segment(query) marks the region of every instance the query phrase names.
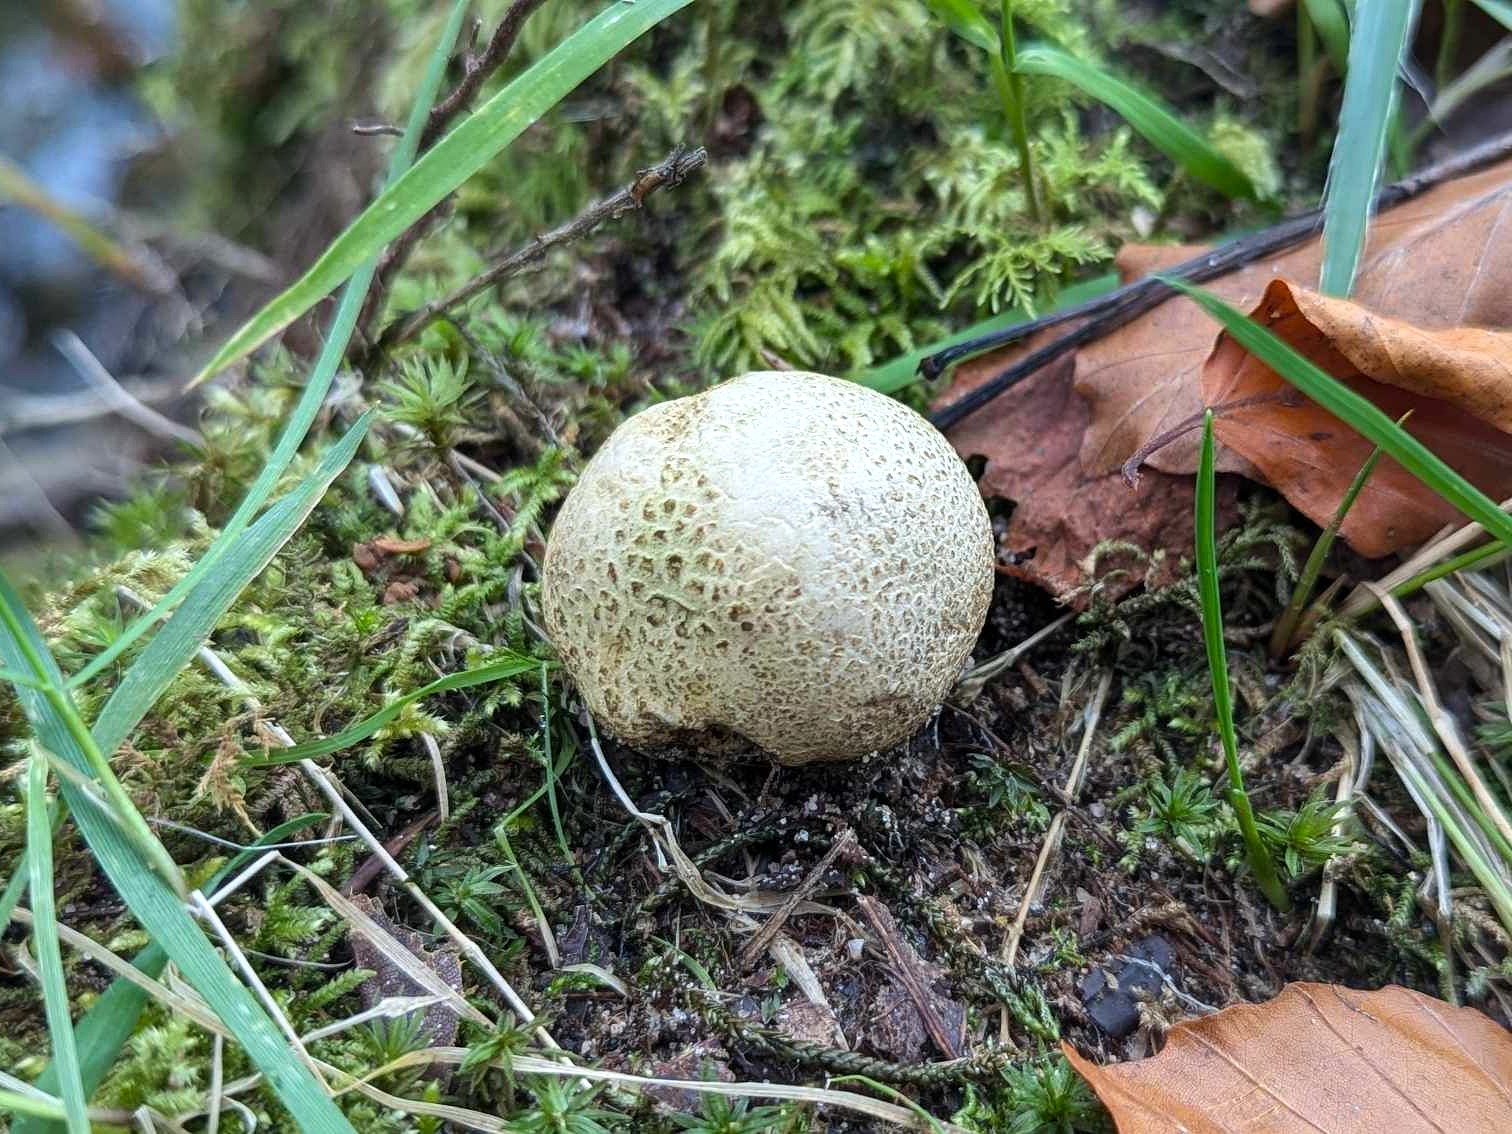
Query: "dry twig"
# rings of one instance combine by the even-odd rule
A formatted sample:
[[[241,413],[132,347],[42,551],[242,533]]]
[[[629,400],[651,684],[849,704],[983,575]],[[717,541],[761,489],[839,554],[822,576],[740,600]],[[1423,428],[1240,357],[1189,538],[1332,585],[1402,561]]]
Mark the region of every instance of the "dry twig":
[[[660,163],[638,172],[629,184],[610,196],[592,204],[572,220],[531,240],[448,294],[395,320],[382,334],[374,352],[386,351],[414,337],[430,323],[484,290],[539,263],[551,249],[583,237],[607,221],[615,220],[642,207],[646,198],[660,189],[677,185],[706,164],[707,152],[701,147],[688,151],[679,146],[673,149]]]
[[[469,106],[486,80],[506,61],[527,19],[543,4],[545,0],[514,0],[501,18],[483,52],[475,56],[469,54],[464,58],[462,78],[452,91],[433,105],[417,149],[423,153],[438,139],[454,119]],[[390,286],[418,244],[450,211],[455,194],[451,194],[413,224],[392,243],[382,257],[358,321],[359,332],[369,327],[380,311]]]
[[[932,977],[925,972],[913,948],[901,938],[892,915],[882,903],[867,894],[857,898],[858,907],[889,957],[894,975],[913,1003],[929,1036],[947,1059],[959,1059],[962,1053],[964,1017],[950,1027],[940,1014],[936,997],[931,992]]]
[[[1058,851],[1066,821],[1066,811],[1060,811],[1054,816],[1048,829],[1029,881],[1026,885],[1015,921],[1004,943],[1001,957],[1009,966],[1014,963],[1030,909],[1033,904],[1043,876],[1051,857]],[[1086,708],[1082,738],[1064,789],[1066,796],[1074,800],[1082,785],[1093,740],[1110,687],[1113,674],[1110,668],[1104,671]],[[1009,1038],[1009,1012],[1005,1006],[1000,1017],[1000,1034],[1005,1044]]]

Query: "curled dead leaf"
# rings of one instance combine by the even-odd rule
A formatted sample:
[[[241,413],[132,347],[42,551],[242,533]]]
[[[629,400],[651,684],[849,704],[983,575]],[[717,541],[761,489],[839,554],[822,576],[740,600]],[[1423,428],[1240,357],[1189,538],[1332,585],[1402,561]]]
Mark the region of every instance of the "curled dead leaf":
[[[1445,183],[1378,215],[1373,221],[1353,299],[1372,312],[1432,330],[1457,326],[1512,327],[1512,161],[1504,161],[1474,174]],[[1199,377],[1216,339],[1216,326],[1195,304],[1171,299],[1137,320],[1078,351],[1075,386],[1091,407],[1080,460],[1088,475],[1116,470],[1147,442],[1202,411]],[[1273,279],[1316,280],[1321,262],[1321,243],[1315,240],[1210,282],[1206,287],[1239,309],[1252,309]],[[1141,277],[1201,253],[1201,246],[1169,247],[1127,245],[1118,253],[1117,266],[1125,280]],[[1194,435],[1163,448],[1149,459],[1150,468],[1188,476],[1197,470],[1198,438]],[[1243,458],[1233,452],[1220,455],[1220,471],[1251,472]]]
[[[1381,315],[1359,303],[1323,296],[1284,280],[1273,280],[1252,315],[1300,353],[1398,419],[1410,409],[1409,431],[1494,500],[1512,493],[1512,334],[1465,326],[1432,330]],[[1225,334],[1202,369],[1202,396],[1210,407],[1247,403],[1215,415],[1219,440],[1254,465],[1261,477],[1319,525],[1327,523],[1374,445],[1337,418],[1306,399],[1273,400],[1292,387]],[[1459,513],[1389,457],[1381,461],[1346,518],[1340,534],[1360,553],[1375,558],[1422,542]]]
[[[1117,469],[1086,469],[1082,459],[1090,418],[1089,406],[1072,386],[1070,360],[1062,360],[999,396],[950,430],[949,438],[963,458],[984,457],[988,460],[978,485],[985,496],[1013,501],[1014,509],[999,543],[999,570],[1045,587],[1060,598],[1068,598],[1092,576],[1094,548],[1105,541],[1135,546],[1155,557],[1149,563],[1124,555],[1115,562],[1127,572],[1109,585],[1123,591],[1142,583],[1152,568],[1159,577],[1173,576],[1182,555],[1190,555],[1194,533],[1194,489],[1190,479],[1148,470],[1136,486],[1130,486]],[[1034,341],[975,359],[958,367],[953,385],[943,401],[954,401],[1044,340]],[[1227,479],[1220,483],[1219,506],[1225,522],[1236,513],[1237,486]]]
[[[1108,1107],[1121,1134],[1224,1134],[1237,1130],[1286,1134],[1325,1130],[1333,1134],[1406,1134],[1417,1131],[1452,1131],[1456,1134],[1498,1134],[1512,1128],[1512,1035],[1478,1011],[1452,1005],[1398,986],[1363,992],[1326,984],[1294,983],[1267,1004],[1234,1006],[1208,1017],[1176,1025],[1159,1055],[1132,1063],[1099,1067],[1063,1042],[1063,1052]]]

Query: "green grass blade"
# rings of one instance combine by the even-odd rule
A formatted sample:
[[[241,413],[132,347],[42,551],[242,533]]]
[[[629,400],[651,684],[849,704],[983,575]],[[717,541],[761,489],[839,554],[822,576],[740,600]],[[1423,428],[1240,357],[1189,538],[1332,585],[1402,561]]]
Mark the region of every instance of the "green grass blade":
[[[1509,30],[1512,30],[1512,3],[1507,0],[1473,0],[1476,6],[1493,19]]]
[[[1338,134],[1335,140],[1324,199],[1323,260],[1319,288],[1326,295],[1349,296],[1364,246],[1374,196],[1384,163],[1396,99],[1398,69],[1409,42],[1416,11],[1414,0],[1374,0],[1356,6],[1356,23],[1349,43],[1349,64]]]
[[[239,593],[265,567],[310,514],[331,483],[350,462],[375,413],[370,409],[326,452],[312,474],[253,524],[229,553],[221,558],[143,651],[104,706],[93,728],[97,745],[106,753],[115,751],[204,642]]]
[[[25,795],[29,888],[33,921],[32,931],[54,1061],[57,1067],[68,1134],[90,1134],[86,1095],[83,1087],[57,933],[53,884],[52,825],[46,799],[47,765],[39,754],[34,753],[28,761]]]
[[[244,988],[188,913],[184,902],[157,870],[148,868],[138,844],[124,834],[117,818],[101,809],[93,795],[66,777],[60,778],[61,793],[96,861],[139,924],[148,930],[184,976],[229,1028],[301,1129],[337,1132],[352,1130],[345,1118],[249,992]],[[53,696],[23,687],[15,691],[40,745],[84,777],[92,776],[92,761],[78,736],[78,712],[66,692],[62,673],[9,583],[0,575],[0,662],[7,667],[31,672],[51,689]]]
[[[542,660],[511,652],[507,656],[487,664],[444,676],[399,698],[347,729],[335,735],[301,744],[246,761],[247,766],[269,766],[299,762],[305,759],[329,754],[371,737],[396,718],[410,705],[435,693],[456,690],[505,679],[538,669],[543,665]]]
[[[1310,398],[1386,452],[1406,470],[1469,517],[1483,525],[1497,540],[1512,546],[1512,517],[1375,405],[1307,360],[1267,329],[1208,292],[1175,278],[1161,277],[1171,286],[1186,293],[1216,320],[1237,343]]]
[[[44,687],[40,682],[18,671],[6,669],[0,669],[0,681],[14,685],[40,690]]]
[[[117,1059],[122,1048],[134,1032],[142,1010],[148,999],[148,992],[123,978],[117,978],[77,1023],[74,1031],[79,1059],[80,1075],[86,1097],[91,1097]],[[221,884],[268,845],[284,842],[293,834],[330,817],[325,813],[311,813],[291,819],[269,830],[243,850],[232,856],[202,888],[211,896]],[[63,1134],[60,1114],[20,1118],[13,1126],[13,1134]],[[150,944],[131,959],[134,967],[152,978],[160,976],[168,958],[160,946]],[[49,1094],[57,1094],[57,1063],[50,1063],[36,1080],[35,1087]]]
[[[851,379],[864,386],[885,393],[892,393],[920,380],[918,366],[923,359],[948,347],[1025,321],[1031,317],[1020,308],[1014,306],[947,337],[911,351],[880,365],[851,375]],[[1045,309],[1041,314],[1049,314],[1103,295],[1117,288],[1122,282],[1116,274],[1109,273],[1068,286],[1059,293],[1054,304]]]
[[[1172,109],[1158,99],[1094,65],[1046,44],[1033,44],[1017,51],[1015,73],[1047,75],[1064,80],[1117,112],[1134,129],[1194,177],[1231,198],[1254,198],[1257,194],[1249,178],[1209,142],[1180,119]]]
[[[1341,75],[1347,72],[1350,34],[1348,14],[1342,0],[1303,0],[1302,4],[1308,18],[1324,45],[1326,53]]]
[[[94,678],[198,585],[222,554],[235,545],[240,536],[271,495],[303,443],[322,406],[343,358],[379,261],[376,251],[356,272],[346,286],[311,374],[270,456],[228,522],[198,562],[150,610],[128,625],[121,635],[70,680],[76,686]],[[385,184],[392,185],[412,164],[467,9],[467,0],[455,0],[450,17],[435,45],[402,136],[391,157]]]
[[[1196,567],[1204,637],[1216,717],[1230,785],[1229,795],[1247,850],[1247,859],[1258,886],[1276,908],[1285,912],[1290,906],[1289,897],[1276,874],[1274,864],[1261,839],[1244,785],[1239,763],[1222,613],[1216,543],[1216,482],[1212,411],[1205,413],[1202,448],[1196,486],[1195,522],[1196,530]]]
[[[684,7],[693,0],[616,0],[453,129],[334,239],[305,275],[261,310],[222,347],[200,373],[202,379],[239,360],[293,322],[354,273],[361,264],[476,173],[526,129],[631,42]]]
[[[1346,518],[1378,463],[1383,451],[1377,446],[1363,463],[1345,493],[1330,522],[1320,533],[1298,577],[1298,581],[1282,614],[1276,621],[1268,650],[1273,658],[1279,658],[1292,641],[1300,619],[1312,595],[1324,565]],[[1407,419],[1405,414],[1397,423],[1401,424]]]
[[[50,1098],[46,1100],[12,1091],[0,1089],[0,1111],[6,1111],[23,1116],[35,1116],[44,1118],[63,1119],[65,1112],[61,1104],[53,1102]]]
[[[997,31],[988,20],[977,5],[976,0],[926,0],[927,5],[950,31],[981,49],[995,55],[1000,51],[1000,38]]]

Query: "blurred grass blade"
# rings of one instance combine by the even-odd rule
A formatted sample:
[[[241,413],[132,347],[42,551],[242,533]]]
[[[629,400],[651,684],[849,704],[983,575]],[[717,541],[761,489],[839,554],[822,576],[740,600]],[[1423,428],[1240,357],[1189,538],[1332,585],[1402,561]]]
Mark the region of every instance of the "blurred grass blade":
[[[1323,258],[1319,289],[1326,295],[1349,296],[1364,246],[1374,196],[1385,158],[1396,101],[1398,70],[1408,47],[1416,12],[1414,0],[1374,0],[1357,5],[1349,49],[1349,64],[1338,133],[1333,148],[1324,199]]]
[[[92,855],[136,920],[161,945],[167,955],[232,1032],[301,1129],[337,1132],[351,1131],[350,1125],[254,998],[231,973],[220,956],[187,912],[185,904],[159,873],[144,860],[138,845],[124,834],[116,818],[101,810],[94,797],[67,778],[60,778],[60,790]],[[15,691],[37,740],[45,750],[86,777],[92,775],[91,759],[83,744],[93,742],[82,721],[65,688],[63,677],[36,627],[8,582],[0,573],[0,665],[29,672],[50,688],[51,695],[21,686]]]
[[[1268,330],[1215,296],[1184,281],[1170,277],[1160,277],[1170,286],[1187,294],[1225,328],[1235,341],[1309,398],[1345,422],[1467,516],[1477,521],[1500,541],[1512,546],[1512,518],[1378,407],[1307,360]]]
[[[1507,29],[1512,30],[1512,3],[1507,0],[1473,0],[1476,6]]]
[[[32,935],[43,993],[46,1019],[64,1107],[67,1134],[89,1134],[90,1126],[87,1114],[87,1099],[82,1083],[57,932],[53,874],[52,830],[46,798],[47,766],[40,753],[34,752],[27,762],[25,801],[30,907],[33,919]]]
[[[1343,76],[1347,71],[1350,33],[1348,13],[1342,0],[1302,0],[1307,17],[1318,34],[1331,61]]]
[[[213,567],[137,659],[100,712],[93,729],[97,745],[106,753],[115,751],[204,642],[236,597],[265,567],[302,524],[333,481],[350,462],[376,411],[368,410],[324,454],[310,477],[267,511]]]
[[[147,612],[137,618],[107,648],[70,679],[74,687],[96,676],[198,585],[222,554],[232,547],[273,492],[304,441],[321,408],[343,358],[378,263],[376,250],[347,283],[311,374],[271,454],[230,519],[197,563]],[[457,0],[432,52],[402,136],[390,158],[386,184],[392,185],[412,164],[468,5],[467,0]]]
[[[40,690],[45,687],[39,682],[20,672],[7,669],[0,669],[0,682],[12,684]]]
[[[31,179],[21,167],[0,154],[0,203],[13,202],[50,222],[72,239],[90,259],[135,287],[154,295],[169,294],[178,281],[147,249],[131,247],[115,238],[80,212],[70,207]]]
[[[1169,106],[1112,74],[1047,44],[1033,44],[1017,51],[1015,73],[1047,75],[1064,80],[1117,112],[1139,133],[1191,175],[1231,198],[1253,198],[1258,194],[1247,176],[1203,137],[1183,122]]]
[[[542,668],[542,660],[509,651],[507,656],[478,667],[444,676],[399,698],[347,729],[333,736],[304,743],[245,761],[248,766],[268,766],[293,763],[334,752],[369,738],[397,717],[410,705],[435,693],[456,690],[505,679]]]
[[[1275,871],[1274,863],[1260,836],[1245,788],[1239,763],[1222,613],[1216,541],[1216,481],[1212,410],[1205,412],[1199,469],[1196,484],[1195,520],[1196,532],[1196,570],[1201,610],[1201,618],[1215,711],[1229,782],[1228,797],[1245,843],[1249,867],[1265,897],[1280,911],[1288,910],[1291,902]]]
[[[86,1098],[93,1095],[133,1033],[149,995],[142,987],[117,977],[77,1023],[74,1030],[79,1060],[79,1071]],[[273,828],[228,860],[202,888],[207,895],[213,895],[221,884],[268,845],[282,843],[298,831],[330,817],[324,812],[295,817]],[[167,956],[158,944],[150,944],[131,959],[133,966],[149,977],[158,978],[167,963]],[[64,1127],[60,1121],[51,1121],[47,1115],[21,1118],[13,1124],[13,1134],[62,1134]],[[44,1068],[34,1084],[48,1094],[57,1094],[58,1069],[55,1061]]]
[[[983,50],[995,55],[1000,51],[1000,38],[998,33],[979,8],[976,0],[926,0],[928,6],[950,31]]]
[[[195,380],[202,380],[245,356],[302,315],[354,273],[360,265],[488,163],[526,129],[631,42],[684,7],[693,0],[616,0],[455,127],[334,239],[305,275],[261,310],[218,351]]]

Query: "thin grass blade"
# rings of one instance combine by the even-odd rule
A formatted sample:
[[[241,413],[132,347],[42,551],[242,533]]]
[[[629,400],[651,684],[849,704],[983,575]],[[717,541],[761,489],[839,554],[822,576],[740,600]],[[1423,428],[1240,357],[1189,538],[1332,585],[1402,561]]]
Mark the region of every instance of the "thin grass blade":
[[[47,764],[36,752],[28,760],[25,795],[29,887],[33,925],[33,938],[44,999],[44,1006],[68,1134],[90,1134],[86,1094],[83,1087],[57,933],[53,875],[52,830],[46,796]]]
[[[266,503],[302,445],[326,397],[345,353],[378,263],[376,250],[348,282],[309,378],[270,456],[230,519],[197,563],[147,612],[128,625],[121,635],[70,680],[75,687],[98,675],[197,586],[224,553],[231,548]],[[390,159],[386,185],[392,185],[412,164],[468,6],[467,0],[455,0],[450,16],[432,52],[402,136]]]
[[[1507,29],[1512,30],[1512,3],[1507,0],[1473,0],[1476,6]]]
[[[1282,615],[1277,619],[1268,650],[1273,658],[1279,658],[1291,643],[1302,615],[1312,595],[1321,572],[1344,521],[1374,470],[1383,452],[1377,446],[1364,462],[1346,491],[1328,526],[1321,531],[1299,575],[1297,583]],[[1409,416],[1404,414],[1397,424],[1402,425]]]
[[[333,481],[350,462],[375,413],[369,409],[324,454],[310,477],[266,512],[212,568],[138,658],[104,706],[92,729],[97,745],[106,753],[115,751],[212,632],[215,625],[247,584],[258,575],[303,523]]]
[[[86,1097],[91,1097],[113,1065],[133,1032],[148,997],[147,991],[127,980],[117,977],[77,1023],[74,1030],[81,1079]],[[205,893],[212,896],[218,887],[266,846],[286,841],[292,834],[330,818],[327,813],[319,812],[296,817],[271,829],[227,861],[203,887]],[[158,944],[150,944],[131,959],[133,966],[149,977],[158,978],[167,963],[167,956]],[[13,1125],[13,1134],[62,1134],[61,1116],[40,1116],[19,1118]],[[46,1066],[34,1084],[41,1090],[55,1096],[58,1088],[58,1069],[55,1061]]]
[[[296,763],[306,759],[329,754],[370,738],[400,715],[407,707],[435,693],[457,690],[506,679],[539,669],[544,665],[540,659],[507,651],[507,656],[478,667],[444,676],[399,698],[340,733],[324,738],[307,742],[245,761],[248,766],[268,766]]]
[[[1000,49],[1000,36],[977,5],[976,0],[926,0],[927,5],[950,31],[979,48],[996,55]]]
[[[1341,75],[1347,72],[1350,34],[1348,14],[1342,0],[1303,0],[1302,5],[1308,18],[1321,40],[1330,59],[1338,69]]]
[[[274,1023],[228,969],[219,954],[189,916],[183,901],[160,875],[145,862],[136,843],[126,837],[115,817],[99,808],[92,795],[67,778],[61,778],[60,791],[95,859],[140,926],[146,927],[187,980],[234,1033],[245,1052],[262,1073],[301,1129],[341,1132],[352,1128],[307,1068],[296,1057]],[[11,585],[0,574],[0,605],[6,616],[0,623],[0,665],[31,672],[59,695],[55,698],[21,686],[16,693],[38,742],[46,751],[88,778],[92,761],[81,745],[76,729],[78,712],[65,690],[63,675]]]
[[[350,276],[367,259],[481,169],[533,123],[634,40],[693,1],[689,0],[616,0],[453,129],[380,196],[330,244],[305,275],[256,314],[214,356],[195,380],[203,379],[242,358],[294,321]]]
[[[1192,176],[1231,198],[1253,198],[1258,195],[1249,177],[1160,100],[1100,68],[1049,45],[1035,43],[1017,51],[1014,73],[1047,75],[1064,80],[1117,112],[1128,124]]]
[[[49,1096],[41,1097],[4,1089],[0,1089],[0,1112],[8,1112],[21,1116],[33,1116],[61,1120],[66,1116],[62,1103]]]
[[[1216,541],[1216,481],[1212,410],[1205,412],[1195,503],[1196,567],[1203,631],[1218,729],[1228,773],[1230,789],[1228,795],[1246,845],[1248,863],[1258,886],[1276,908],[1285,912],[1290,906],[1289,898],[1275,871],[1274,864],[1261,839],[1244,785],[1239,762],[1223,621]]]
[[[1349,63],[1339,127],[1332,154],[1324,199],[1323,260],[1319,288],[1325,294],[1347,297],[1351,291],[1364,245],[1373,201],[1386,156],[1388,136],[1395,113],[1398,71],[1408,47],[1417,7],[1413,0],[1373,0],[1355,7],[1355,24],[1349,46]]]
[[[1512,519],[1492,501],[1374,404],[1310,362],[1267,329],[1212,294],[1179,279],[1162,277],[1170,286],[1189,295],[1243,347],[1297,389],[1385,451],[1414,476],[1504,543],[1512,546]]]

